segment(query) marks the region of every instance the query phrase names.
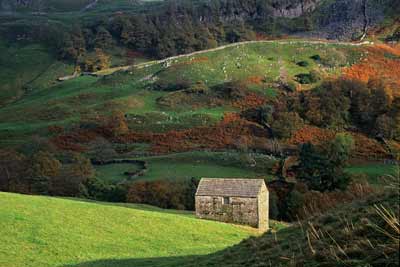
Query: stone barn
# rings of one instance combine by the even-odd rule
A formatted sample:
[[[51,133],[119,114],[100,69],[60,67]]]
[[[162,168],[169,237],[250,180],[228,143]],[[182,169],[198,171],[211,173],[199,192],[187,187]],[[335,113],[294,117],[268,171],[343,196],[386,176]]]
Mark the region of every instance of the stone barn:
[[[259,228],[261,230],[267,230],[269,227],[269,192],[263,179],[235,179],[213,178],[202,178],[198,186],[195,198],[196,215],[198,218],[215,220],[232,223],[244,224]]]

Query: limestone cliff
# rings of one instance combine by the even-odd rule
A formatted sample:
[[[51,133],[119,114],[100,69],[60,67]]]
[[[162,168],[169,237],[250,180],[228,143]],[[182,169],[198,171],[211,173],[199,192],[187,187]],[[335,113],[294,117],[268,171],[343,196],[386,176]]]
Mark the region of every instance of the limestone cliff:
[[[208,22],[218,20],[222,21],[226,24],[237,21],[247,22],[262,31],[268,32],[268,27],[274,27],[275,20],[279,20],[284,27],[279,28],[280,33],[319,37],[343,40],[360,40],[364,38],[369,29],[380,24],[387,16],[400,18],[400,0],[199,0],[193,2],[194,9],[193,14],[200,22]],[[90,7],[94,3],[100,6],[109,2],[101,0],[97,1],[93,0],[81,1],[72,0],[63,3],[55,1],[43,0],[0,0],[0,12],[14,12],[20,10],[39,12],[47,12],[63,10],[86,10],[85,7]],[[182,5],[188,4],[190,0],[173,0]],[[166,10],[173,1],[165,0]],[[130,2],[137,5],[139,0]],[[302,27],[302,23],[307,24]]]

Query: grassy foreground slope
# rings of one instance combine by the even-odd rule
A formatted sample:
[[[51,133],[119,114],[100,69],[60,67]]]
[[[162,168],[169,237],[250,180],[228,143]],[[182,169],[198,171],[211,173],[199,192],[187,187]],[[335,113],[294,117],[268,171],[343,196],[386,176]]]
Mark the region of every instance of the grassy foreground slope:
[[[252,234],[252,230],[232,225],[196,219],[189,213],[170,212],[146,206],[136,205],[129,205],[121,206],[103,203],[77,201],[45,197],[29,196],[5,193],[0,193],[0,266],[4,267],[19,266],[65,266],[100,260],[117,260],[137,258],[170,257],[205,254],[217,251],[236,243]],[[103,266],[120,266],[108,263]]]

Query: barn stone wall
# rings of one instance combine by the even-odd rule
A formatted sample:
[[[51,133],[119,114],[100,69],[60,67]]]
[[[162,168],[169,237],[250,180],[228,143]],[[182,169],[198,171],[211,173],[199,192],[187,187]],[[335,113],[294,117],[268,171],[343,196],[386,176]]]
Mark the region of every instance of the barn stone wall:
[[[229,204],[223,204],[224,197],[212,196],[196,196],[196,213],[197,217],[204,219],[208,219],[249,225],[253,227],[259,227],[258,214],[259,216],[258,207],[258,198],[230,197],[229,198]]]

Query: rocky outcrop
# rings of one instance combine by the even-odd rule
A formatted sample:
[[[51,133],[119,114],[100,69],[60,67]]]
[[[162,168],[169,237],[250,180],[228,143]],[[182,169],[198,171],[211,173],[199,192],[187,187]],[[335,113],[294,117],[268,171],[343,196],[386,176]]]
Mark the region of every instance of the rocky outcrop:
[[[303,18],[308,23],[307,27],[285,27],[283,30],[288,34],[296,34],[342,40],[362,40],[366,35],[368,29],[378,24],[385,18],[385,14],[393,7],[400,6],[400,0],[287,0],[261,1],[253,3],[243,0],[219,0],[219,6],[218,13],[208,12],[212,9],[206,4],[200,8],[200,21],[210,21],[216,18],[224,22],[245,21],[258,25],[266,22],[270,23],[273,18],[287,19],[287,25],[294,25],[290,20],[296,18]],[[304,23],[300,19],[298,23]],[[307,33],[305,29],[309,30]]]
[[[318,28],[314,33],[318,35],[329,39],[350,40],[362,40],[365,36],[369,28],[381,22],[385,16],[384,14],[385,4],[381,4],[379,0],[337,0],[327,4],[322,5],[316,10],[317,18],[315,22]]]
[[[43,0],[0,0],[0,11],[5,12],[15,12],[22,9],[25,10],[29,10],[37,12],[37,11],[40,12],[44,10],[46,6],[45,1]]]
[[[218,3],[218,11],[216,14],[215,11],[216,3],[206,2],[200,7],[199,15],[201,21],[208,21],[213,19],[216,17],[224,22],[242,20],[240,21],[259,20],[263,20],[267,18],[277,17],[292,18],[300,17],[313,11],[322,0],[273,0],[275,1],[268,0],[260,1],[232,0],[220,0]],[[215,12],[210,12],[211,9]]]
[[[313,12],[321,1],[322,0],[303,0],[305,1],[300,1],[296,3],[286,4],[279,4],[273,5],[273,16],[275,17],[294,18],[302,16],[305,14]]]
[[[268,27],[276,27],[274,18],[279,18],[278,33],[303,35],[342,40],[362,40],[369,29],[382,21],[388,13],[397,15],[400,11],[400,0],[256,0],[223,0],[205,1],[195,1],[195,8],[188,13],[201,23],[217,24],[222,21],[226,25],[236,25],[237,21],[251,24],[255,28],[259,27],[268,31]],[[57,10],[48,0],[0,0],[0,12],[13,12],[20,9],[45,12],[51,10]],[[68,10],[78,10],[85,11],[103,3],[96,0],[72,1],[64,7]],[[178,23],[186,23],[187,10],[175,7],[174,16]],[[166,5],[165,12],[166,16],[171,13]],[[137,0],[129,2],[133,4],[142,3]],[[291,19],[296,19],[295,24]]]

